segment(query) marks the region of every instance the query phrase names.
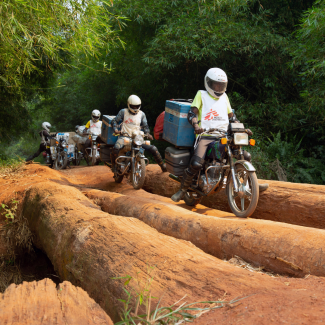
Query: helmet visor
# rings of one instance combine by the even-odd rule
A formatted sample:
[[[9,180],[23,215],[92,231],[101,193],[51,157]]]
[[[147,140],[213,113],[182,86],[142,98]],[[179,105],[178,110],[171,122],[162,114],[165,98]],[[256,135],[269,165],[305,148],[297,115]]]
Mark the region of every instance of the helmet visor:
[[[96,116],[92,115],[92,119],[95,120],[99,120],[99,116]]]
[[[213,80],[208,77],[206,77],[206,81],[209,88],[213,90],[214,93],[218,96],[220,96],[226,91],[227,87],[227,81],[223,82],[221,81],[217,81]]]
[[[129,105],[131,109],[135,111],[139,110],[141,105],[133,105],[131,104]]]

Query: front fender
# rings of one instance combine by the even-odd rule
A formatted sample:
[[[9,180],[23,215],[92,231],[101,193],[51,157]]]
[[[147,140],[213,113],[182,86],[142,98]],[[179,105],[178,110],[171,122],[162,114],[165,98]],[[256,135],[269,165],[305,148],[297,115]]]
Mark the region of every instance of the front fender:
[[[235,162],[235,166],[240,164],[241,165],[248,171],[250,171],[255,172],[256,170],[253,165],[249,162],[245,160],[239,160]]]

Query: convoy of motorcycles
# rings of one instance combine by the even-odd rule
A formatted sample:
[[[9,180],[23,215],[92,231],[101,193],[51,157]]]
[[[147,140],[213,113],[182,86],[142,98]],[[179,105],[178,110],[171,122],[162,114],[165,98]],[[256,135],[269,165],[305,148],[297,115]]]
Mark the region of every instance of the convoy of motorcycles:
[[[184,200],[188,206],[194,206],[200,203],[204,197],[220,191],[225,188],[230,208],[236,216],[244,218],[249,217],[255,211],[259,197],[259,187],[256,175],[256,171],[252,164],[244,159],[243,147],[256,144],[252,138],[250,141],[242,123],[230,123],[228,132],[216,129],[208,129],[204,130],[205,135],[216,131],[222,135],[221,139],[214,144],[207,152],[204,166],[187,191]],[[76,135],[72,136],[75,144],[69,144],[69,133],[56,133],[55,139],[51,139],[48,147],[49,149],[46,159],[48,164],[59,170],[67,168],[71,164],[78,166],[84,158],[87,164],[93,166],[101,161],[111,168],[111,153],[117,139],[110,124],[113,117],[103,115],[101,143],[97,143],[97,135],[85,132],[85,127],[76,127]],[[176,102],[167,101],[165,118],[163,139],[173,145],[165,149],[165,160],[169,176],[173,181],[181,183],[184,170],[188,165],[193,154],[193,146],[196,140],[191,126],[182,119],[182,110],[188,111],[191,103],[185,103],[180,100],[175,100]],[[124,178],[128,178],[134,189],[141,189],[145,181],[146,167],[149,162],[144,153],[143,144],[150,145],[150,141],[145,140],[146,135],[141,131],[135,131],[132,135],[122,134],[124,145],[116,160],[114,178],[116,183],[121,183]],[[224,147],[225,154],[222,158],[216,159],[215,148],[220,145]],[[175,129],[175,125],[185,123],[184,127]],[[89,138],[91,147],[85,147],[86,142]]]

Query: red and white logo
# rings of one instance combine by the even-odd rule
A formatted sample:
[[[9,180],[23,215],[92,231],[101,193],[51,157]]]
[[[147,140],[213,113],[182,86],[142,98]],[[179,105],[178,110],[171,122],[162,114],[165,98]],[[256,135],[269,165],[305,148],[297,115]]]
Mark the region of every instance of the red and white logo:
[[[210,112],[208,112],[204,118],[204,120],[209,120],[207,121],[212,120],[214,119],[212,118],[219,116],[219,114],[215,111],[211,109]]]
[[[127,124],[131,124],[129,123],[133,124],[133,120],[130,118],[128,119],[123,123]]]

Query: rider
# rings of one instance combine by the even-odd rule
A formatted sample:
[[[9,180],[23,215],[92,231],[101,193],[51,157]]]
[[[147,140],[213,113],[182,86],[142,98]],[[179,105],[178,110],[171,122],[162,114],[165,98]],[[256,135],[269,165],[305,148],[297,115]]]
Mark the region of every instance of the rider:
[[[89,120],[85,126],[83,133],[87,133],[88,130],[90,130],[90,133],[98,136],[97,138],[97,142],[99,143],[101,142],[100,139],[99,135],[101,134],[102,121],[99,121],[101,114],[101,113],[99,110],[95,109],[94,111],[93,109],[91,116],[91,120]],[[91,140],[89,139],[87,139],[84,145],[84,156],[85,154],[85,149],[90,147],[91,145]]]
[[[227,132],[230,118],[232,122],[239,122],[235,117],[230,104],[226,91],[228,80],[226,73],[222,69],[216,68],[210,68],[206,74],[204,79],[204,83],[206,91],[198,91],[194,99],[187,117],[190,124],[194,127],[194,131],[196,135],[203,133],[203,134],[198,141],[196,146],[188,168],[184,170],[181,186],[179,191],[172,196],[173,201],[178,202],[183,199],[194,178],[200,171],[204,164],[206,152],[209,144],[222,136],[222,134],[216,131],[209,134],[204,134],[204,128],[217,128]],[[259,187],[260,191],[264,191],[268,188],[268,184],[260,184]],[[243,156],[248,160],[250,159],[250,155],[247,153]],[[250,135],[252,135],[251,130],[247,129],[246,132]]]
[[[54,137],[50,136],[50,132],[51,124],[48,122],[43,122],[42,125],[43,130],[39,132],[39,134],[41,137],[41,143],[37,152],[32,155],[29,156],[26,160],[26,162],[30,161],[39,156],[41,152],[48,151],[46,152],[50,153],[49,149],[46,149],[46,145],[49,139],[54,139],[52,138]]]
[[[124,141],[123,134],[127,134],[131,137],[133,130],[140,130],[140,128],[144,128],[144,133],[148,135],[148,139],[153,140],[153,137],[148,133],[150,132],[147,121],[146,116],[144,112],[140,110],[141,106],[141,99],[135,95],[131,95],[128,99],[127,103],[128,107],[119,111],[118,115],[112,120],[112,125],[115,134],[121,134],[114,146],[114,148],[111,154],[112,170],[113,172],[115,168],[115,161],[118,156],[119,152],[124,146]],[[151,145],[147,145],[143,144],[142,148],[150,152],[155,160],[161,168],[163,172],[167,172],[166,166],[158,150],[155,146]],[[118,125],[122,122],[121,132],[118,129]]]

